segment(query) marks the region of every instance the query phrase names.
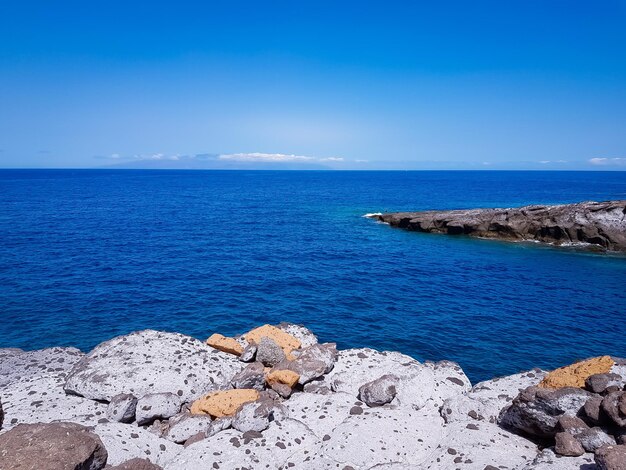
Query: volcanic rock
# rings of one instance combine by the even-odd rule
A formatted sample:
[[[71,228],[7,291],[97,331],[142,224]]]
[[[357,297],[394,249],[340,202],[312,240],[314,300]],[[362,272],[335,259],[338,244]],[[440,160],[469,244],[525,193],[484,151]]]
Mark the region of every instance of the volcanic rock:
[[[249,343],[243,350],[243,351],[239,357],[240,362],[250,362],[254,361],[256,356],[257,348],[256,344],[253,343]]]
[[[285,355],[288,359],[292,359],[291,352],[296,349],[300,348],[302,344],[297,338],[280,328],[266,324],[260,327],[254,329],[243,336],[248,343],[254,343],[258,346],[263,338],[268,338],[281,347]]]
[[[148,459],[134,458],[114,467],[107,468],[110,470],[162,470],[162,467],[151,463]]]
[[[621,375],[609,372],[609,373],[595,374],[588,377],[585,382],[585,386],[590,392],[602,394],[609,391],[618,391],[622,389],[625,382]]]
[[[299,378],[297,382],[303,385],[328,373],[332,370],[337,359],[336,343],[326,343],[324,344],[316,344],[294,352],[297,357],[293,360],[285,360],[276,365],[273,370],[290,370],[298,374]]]
[[[538,384],[547,373],[539,369],[533,370],[481,382],[475,385],[467,392],[453,395],[445,400],[441,408],[441,415],[447,423],[458,421],[465,422],[469,420],[486,421],[492,423],[496,423],[501,410],[510,405],[513,399],[518,396],[519,392],[524,389]]]
[[[366,403],[370,407],[381,406],[391,402],[395,397],[397,392],[396,387],[398,383],[398,377],[390,374],[386,374],[373,381],[366,383],[359,388],[359,394],[358,398]]]
[[[254,431],[260,432],[268,428],[270,421],[274,421],[274,413],[277,409],[277,417],[281,420],[288,416],[288,412],[283,405],[276,405],[270,400],[259,400],[261,401],[250,402],[243,405],[234,416],[232,420],[232,427],[237,430],[243,433]]]
[[[302,325],[286,322],[282,322],[276,326],[277,328],[287,333],[293,337],[300,341],[300,347],[305,348],[313,345],[318,343],[318,338],[307,328]]]
[[[256,360],[260,362],[265,366],[272,367],[284,360],[286,356],[282,348],[272,339],[268,337],[262,337],[257,345]]]
[[[26,379],[33,379],[37,377],[53,375],[57,377],[65,377],[66,373],[85,355],[81,351],[75,348],[55,347],[32,351],[24,351],[17,349],[0,349],[0,389],[14,381]]]
[[[202,440],[184,449],[172,463],[165,470],[182,470],[212,468],[227,469],[243,468],[254,469],[260,468],[277,469],[283,468],[288,458],[294,453],[302,449],[311,449],[315,441],[315,437],[303,423],[290,419],[272,422],[267,430],[262,433],[253,431],[245,433],[232,429],[226,430],[208,439]]]
[[[164,437],[169,440],[177,443],[181,443],[185,442],[198,433],[203,433],[205,437],[210,434],[213,424],[211,417],[206,415],[192,415],[188,413],[182,413],[169,419],[168,426],[163,436]]]
[[[615,392],[611,392],[604,397],[602,401],[601,408],[614,424],[622,428],[626,428],[626,392],[620,391]]]
[[[234,415],[237,410],[245,403],[258,400],[259,396],[259,391],[252,389],[234,389],[212,392],[205,396],[195,401],[192,405],[190,410],[192,414],[207,414],[215,418]]]
[[[144,330],[115,338],[99,345],[75,365],[69,374],[65,387],[67,392],[93,399],[110,401],[112,397],[121,393],[131,393],[138,397],[151,393],[170,392],[177,393],[183,402],[188,402],[207,392],[229,383],[231,377],[243,367],[233,355],[221,352],[193,338],[179,334]]]
[[[599,449],[595,454],[595,461],[599,470],[626,470],[626,445],[609,445]]]
[[[521,392],[513,401],[511,405],[501,413],[500,422],[503,426],[510,427],[534,436],[543,437],[551,437],[556,435],[559,418],[563,416],[576,416],[585,403],[593,395],[583,389],[570,387],[553,390],[536,387],[529,387]]]
[[[169,392],[163,393],[155,393],[146,395],[139,399],[136,406],[136,419],[138,425],[148,424],[157,419],[166,419],[175,415],[180,411],[181,405],[180,398],[176,395]]]
[[[107,452],[100,438],[85,427],[74,423],[39,423],[37,424],[20,424],[0,436],[0,469],[39,470],[45,468],[45,470],[100,470],[107,464]]]
[[[235,389],[253,389],[261,391],[264,390],[266,381],[265,378],[265,371],[263,365],[259,362],[255,362],[249,364],[239,372],[232,377],[231,384]]]
[[[229,338],[222,335],[218,333],[213,333],[205,342],[210,346],[221,351],[238,356],[240,356],[244,350],[242,346],[233,338]]]
[[[603,357],[592,358],[559,368],[551,372],[539,383],[539,387],[550,388],[577,387],[585,387],[586,380],[593,375],[606,373],[610,371],[614,363],[613,359],[609,356],[601,356]]]
[[[584,454],[585,450],[582,445],[571,433],[567,432],[560,432],[555,435],[555,445],[554,449],[555,453],[564,456],[580,456]]]
[[[599,448],[605,445],[611,445],[616,443],[614,438],[598,427],[596,427],[585,430],[574,436],[582,445],[586,452],[595,452]]]
[[[535,241],[558,245],[570,245],[591,246],[601,249],[615,251],[626,251],[626,200],[603,202],[585,202],[573,204],[546,206],[536,205],[505,209],[481,209],[392,213],[371,216],[392,226],[412,231],[458,235],[462,234],[474,237],[520,241]]]
[[[130,423],[135,419],[136,409],[138,400],[133,394],[120,394],[113,397],[110,402],[107,409],[107,418],[111,421],[115,421],[125,423]]]
[[[107,405],[102,403],[76,396],[67,395],[63,388],[65,381],[65,372],[64,371],[45,372],[41,375],[25,375],[0,388],[5,416],[3,428],[9,429],[20,423],[46,423],[55,421],[72,422],[88,426],[93,426],[106,417]]]
[[[162,438],[147,430],[137,426],[116,422],[109,422],[96,425],[93,432],[99,436],[108,452],[108,464],[115,466],[135,458],[147,458],[152,463],[165,467],[166,463],[172,460],[181,451],[181,446]]]

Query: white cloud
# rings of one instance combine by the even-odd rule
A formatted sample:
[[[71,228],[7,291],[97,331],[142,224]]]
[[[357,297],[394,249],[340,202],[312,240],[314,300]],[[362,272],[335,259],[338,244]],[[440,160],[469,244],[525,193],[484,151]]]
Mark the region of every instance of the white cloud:
[[[316,160],[312,157],[289,154],[271,153],[263,153],[255,152],[253,153],[248,153],[226,154],[219,155],[219,159],[252,162],[288,162],[307,161]]]
[[[180,159],[180,155],[166,155],[162,153],[156,153],[154,154],[142,154],[134,155],[134,158],[138,160],[172,160],[176,161]]]
[[[593,165],[604,166],[626,166],[626,158],[617,157],[611,158],[607,158],[605,157],[601,158],[597,157],[589,159],[589,163]]]
[[[360,163],[367,163],[370,161],[368,160],[360,159],[356,159],[355,162]]]
[[[553,163],[558,164],[568,163],[568,161],[566,160],[557,160],[553,161],[549,160],[543,160],[538,162],[538,163],[543,164],[549,164]]]
[[[221,154],[218,158],[222,160],[230,160],[248,162],[270,162],[274,163],[291,162],[343,162],[345,158],[339,157],[328,157],[322,158],[292,154],[270,153],[254,152],[250,153]]]

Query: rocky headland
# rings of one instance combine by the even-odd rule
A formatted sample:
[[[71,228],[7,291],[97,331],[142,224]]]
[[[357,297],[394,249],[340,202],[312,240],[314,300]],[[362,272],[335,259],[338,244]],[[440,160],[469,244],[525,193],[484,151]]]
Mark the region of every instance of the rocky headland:
[[[143,330],[106,341],[87,354],[73,348],[52,348],[34,351],[0,349],[0,470],[101,470],[305,469],[364,470],[476,469],[561,470],[626,470],[626,361],[608,356],[593,358],[549,372],[537,369],[472,385],[458,364],[447,361],[422,363],[398,352],[363,349],[337,350],[335,343],[320,343],[311,331],[295,324],[264,325],[232,339],[215,333],[204,342],[181,334]]]
[[[566,245],[606,251],[626,252],[626,200],[602,202],[583,202],[575,204],[553,205],[534,205],[518,208],[453,210],[373,214],[369,216],[390,225],[412,231],[458,235],[514,241],[530,241],[558,245]]]

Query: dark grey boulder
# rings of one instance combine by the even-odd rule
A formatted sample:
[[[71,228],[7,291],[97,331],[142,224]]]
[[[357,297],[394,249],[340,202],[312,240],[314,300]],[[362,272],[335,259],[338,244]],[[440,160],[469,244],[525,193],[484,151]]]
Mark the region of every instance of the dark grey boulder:
[[[563,416],[577,416],[584,404],[593,394],[580,388],[568,387],[554,390],[541,388],[532,386],[524,390],[513,400],[512,404],[501,413],[499,421],[502,426],[522,431],[530,435],[541,437],[552,437],[556,434],[559,418]]]
[[[257,345],[256,360],[269,367],[272,367],[279,363],[285,359],[285,355],[283,350],[275,341],[268,337],[262,337],[260,341]]]
[[[614,373],[603,373],[601,374],[594,374],[587,378],[585,382],[585,387],[590,391],[594,393],[603,394],[609,389],[608,391],[620,391],[624,385],[624,381],[621,375]]]
[[[581,419],[577,417],[564,415],[558,418],[557,430],[563,431],[568,433],[574,435],[578,434],[589,429],[589,426]]]
[[[605,416],[601,409],[601,405],[603,400],[602,396],[594,395],[587,400],[584,405],[581,414],[585,418],[586,422],[593,426],[597,426],[603,424],[606,420]]]
[[[608,445],[597,450],[595,454],[595,460],[598,470],[626,470],[626,445]]]
[[[571,434],[567,432],[560,432],[555,435],[555,443],[554,452],[559,455],[573,457],[583,455],[585,452],[585,450],[580,442]]]
[[[256,355],[257,351],[257,347],[255,343],[253,343],[247,344],[242,353],[239,357],[240,362],[251,362],[255,360]]]
[[[148,424],[157,419],[166,419],[175,415],[180,411],[181,405],[181,401],[178,396],[169,392],[164,393],[147,394],[138,400],[136,408],[136,420],[138,425]]]
[[[274,367],[274,370],[290,370],[297,373],[299,377],[298,383],[302,385],[306,384],[332,371],[337,360],[337,351],[335,343],[326,343],[322,344],[315,344],[305,348],[300,351],[293,351],[298,356],[293,360],[284,360]]]
[[[134,421],[138,399],[133,394],[120,394],[113,397],[110,402],[107,409],[107,418],[111,421],[115,421],[125,423],[129,423]]]
[[[232,420],[232,427],[237,430],[244,433],[250,431],[256,431],[258,432],[266,430],[272,421],[281,421],[289,417],[289,411],[284,405],[277,403],[270,399],[265,398],[257,401],[244,404],[235,415]]]
[[[45,424],[20,424],[0,436],[0,469],[41,470],[100,470],[107,464],[107,452],[100,438],[85,427],[74,423],[53,423]]]
[[[626,392],[622,391],[612,392],[603,397],[601,408],[614,424],[622,428],[626,428]]]
[[[575,437],[582,445],[586,452],[595,452],[599,448],[605,445],[611,445],[616,443],[614,438],[599,427],[594,427],[577,434]]]
[[[398,383],[399,379],[396,375],[386,374],[373,381],[366,383],[359,388],[359,393],[358,398],[369,406],[374,407],[381,406],[391,402],[396,397]]]
[[[2,425],[4,420],[4,414],[2,406],[2,402],[0,398],[0,430],[2,429]]]
[[[253,389],[261,391],[265,389],[265,373],[263,364],[259,362],[254,362],[249,364],[239,372],[232,377],[231,384],[235,389]]]

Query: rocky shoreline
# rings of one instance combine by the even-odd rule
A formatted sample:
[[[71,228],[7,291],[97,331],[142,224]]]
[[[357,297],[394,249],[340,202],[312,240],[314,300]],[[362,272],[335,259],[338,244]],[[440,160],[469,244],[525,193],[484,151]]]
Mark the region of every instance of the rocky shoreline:
[[[0,470],[18,469],[143,470],[264,469],[416,470],[421,469],[626,470],[626,360],[607,356],[594,358],[549,372],[536,369],[471,385],[460,366],[450,361],[421,363],[401,353],[368,349],[337,350],[335,343],[319,343],[315,335],[302,325],[265,325],[233,339],[214,333],[205,342],[180,334],[145,330],[110,339],[86,354],[74,348],[52,348],[34,351],[0,348]]]
[[[368,216],[392,226],[412,231],[458,235],[514,241],[530,241],[562,246],[573,246],[604,251],[626,252],[626,200],[601,202],[583,202],[576,204],[555,205],[551,206],[533,205],[519,208],[454,210],[372,214]]]

